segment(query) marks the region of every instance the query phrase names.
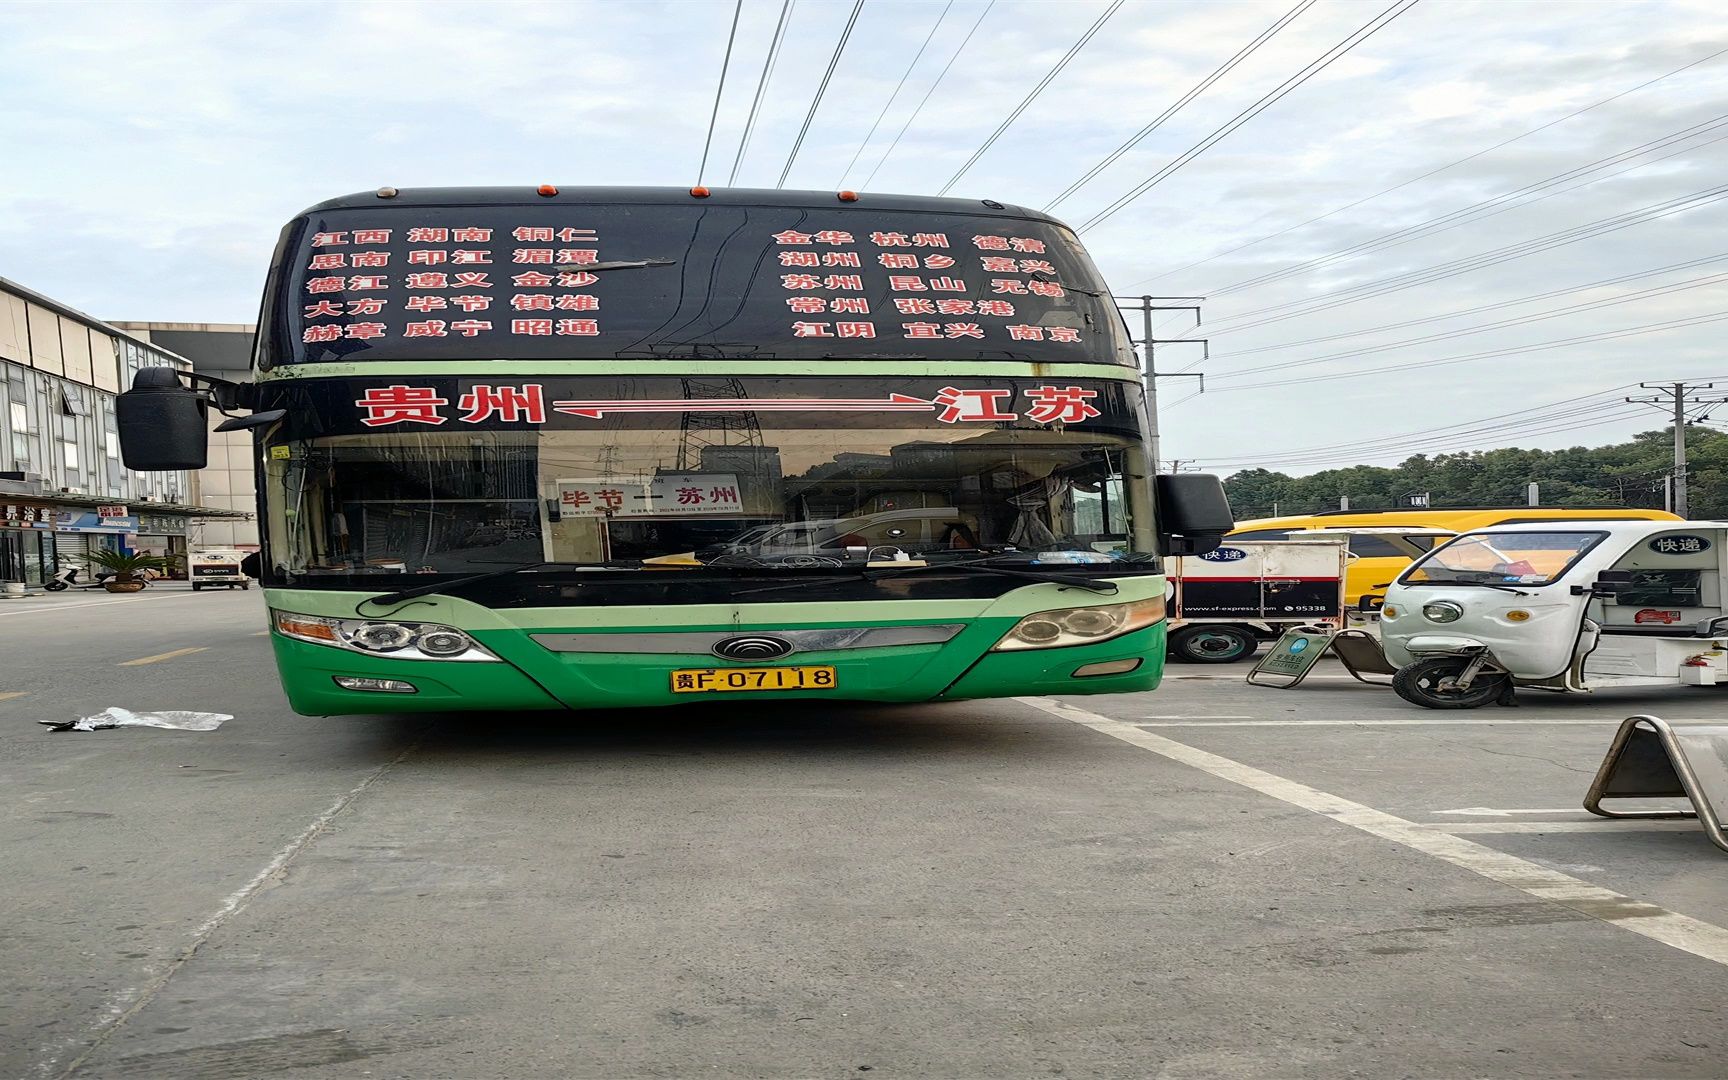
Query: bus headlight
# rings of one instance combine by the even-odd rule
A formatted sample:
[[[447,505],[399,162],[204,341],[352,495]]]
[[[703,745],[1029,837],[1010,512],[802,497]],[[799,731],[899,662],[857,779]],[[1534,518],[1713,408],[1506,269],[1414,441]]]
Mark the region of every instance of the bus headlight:
[[[1165,617],[1165,604],[1162,596],[1119,604],[1055,609],[1025,616],[994,646],[992,651],[1005,651],[1052,648],[1094,643],[1121,636],[1157,623]]]
[[[414,644],[415,632],[409,627],[398,623],[386,622],[365,622],[354,628],[348,635],[350,641],[362,650],[380,652],[394,652]]]
[[[304,615],[275,610],[273,620],[276,633],[291,639],[363,653],[404,660],[500,661],[498,657],[482,646],[466,633],[449,625],[387,620],[358,620]]]
[[[421,629],[416,642],[421,651],[442,658],[458,655],[477,645],[464,633],[451,627],[438,625],[430,625]]]

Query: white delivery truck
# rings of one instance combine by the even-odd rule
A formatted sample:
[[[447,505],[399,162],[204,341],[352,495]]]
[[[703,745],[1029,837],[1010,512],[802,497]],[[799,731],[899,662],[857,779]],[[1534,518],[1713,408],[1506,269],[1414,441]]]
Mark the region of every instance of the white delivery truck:
[[[1345,577],[1348,555],[1345,540],[1341,537],[1280,541],[1229,541],[1205,555],[1175,557],[1165,561],[1171,585],[1168,651],[1171,658],[1198,663],[1229,663],[1253,657],[1261,640],[1274,639],[1293,625],[1344,626]]]
[[[250,580],[241,565],[247,553],[238,549],[218,548],[201,548],[192,550],[188,559],[188,578],[194,591],[199,591],[206,587],[220,587],[250,589]]]

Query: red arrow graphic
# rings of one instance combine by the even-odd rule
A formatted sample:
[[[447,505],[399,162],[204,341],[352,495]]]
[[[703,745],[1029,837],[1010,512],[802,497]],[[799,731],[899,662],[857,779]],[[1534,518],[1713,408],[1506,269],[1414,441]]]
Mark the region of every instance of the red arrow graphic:
[[[933,401],[899,393],[892,393],[885,398],[875,399],[685,399],[586,401],[555,401],[552,405],[553,411],[597,420],[609,413],[775,411],[929,411],[937,407]]]

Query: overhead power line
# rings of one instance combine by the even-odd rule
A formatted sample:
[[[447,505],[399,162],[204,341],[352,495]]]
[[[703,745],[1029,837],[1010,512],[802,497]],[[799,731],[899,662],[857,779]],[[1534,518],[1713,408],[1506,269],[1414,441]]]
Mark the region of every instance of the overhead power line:
[[[1240,378],[1267,371],[1287,371],[1292,369],[1330,363],[1345,359],[1499,330],[1507,329],[1575,314],[1728,282],[1728,273],[1701,276],[1676,283],[1639,290],[1610,299],[1586,301],[1514,318],[1392,342],[1359,347],[1311,358],[1278,362],[1217,374],[1212,377],[1218,381]]]
[[[1078,231],[1083,232],[1095,227],[1138,199],[1158,184],[1325,68],[1416,4],[1419,0],[1398,0],[1396,2],[1285,82],[1120,198],[1095,214],[1080,226]]]
[[[1697,316],[1550,341],[1474,353],[1325,375],[1318,375],[1222,387],[1213,392],[1229,392],[1361,377],[1367,375],[1421,368],[1425,370],[1484,359],[1541,352],[1580,344],[1638,336],[1728,319],[1728,310]]]
[[[1064,189],[1042,208],[1046,211],[1051,211],[1126,153],[1131,150],[1192,101],[1226,75],[1291,22],[1313,6],[1319,0],[1303,0],[1160,114],[1138,132]]]
[[[1376,252],[1428,237],[1575,190],[1711,145],[1728,137],[1728,114],[1724,114],[1609,156],[1460,208],[1279,270],[1275,270],[1207,291],[1211,297],[1250,289],[1283,280],[1363,254]],[[1609,167],[1678,145],[1678,149],[1637,163],[1628,169],[1597,177]],[[1692,145],[1683,145],[1708,134],[1714,137]],[[1567,181],[1587,178],[1584,183],[1565,187]],[[1525,198],[1551,188],[1555,189],[1537,198]]]
[[[737,0],[726,47],[712,111],[696,183],[702,185],[714,133],[740,16],[744,0]]]
[[[765,89],[771,80],[783,42],[791,11],[797,0],[782,0],[782,5],[775,31],[765,58],[762,71],[728,180],[728,186],[734,184],[754,131]]]
[[[1376,280],[1329,293],[1276,304],[1244,312],[1219,327],[1208,327],[1211,332],[1234,332],[1327,310],[1459,275],[1586,240],[1713,203],[1728,197],[1728,184],[1651,204],[1628,212],[1465,257]]]
[[[1196,261],[1140,280],[1129,286],[1130,290],[1174,274],[1183,272],[1255,246],[1332,217],[1474,160],[1644,89],[1728,53],[1728,49],[1722,49],[1553,120],[1549,121],[1459,159],[1312,218]]]
[[[1728,258],[1728,251],[1717,254],[1629,274],[1600,279],[1582,284],[1483,305],[1454,310],[1431,316],[1302,339],[1294,339],[1213,355],[1212,360],[1233,360],[1241,357],[1324,343],[1454,319],[1553,298],[1590,289],[1614,285],[1718,262]]]
[[[1008,128],[1094,37],[1102,27],[1124,4],[1126,0],[1112,0],[1110,5],[1056,64],[1034,87],[1030,92],[937,193],[945,196],[970,168],[982,157]]]
[[[1492,415],[1449,424],[1336,443],[1311,444],[1268,455],[1253,455],[1237,460],[1235,464],[1289,464],[1299,467],[1307,463],[1326,460],[1360,460],[1360,455],[1391,453],[1412,445],[1462,437],[1479,438],[1510,431],[1528,433],[1540,427],[1563,419],[1594,414],[1625,405],[1619,395],[1638,384],[1627,383]],[[1728,379],[1728,376],[1705,376],[1704,378]],[[1223,459],[1203,459],[1211,462]]]
[[[908,117],[871,172],[860,186],[868,189],[879,170],[889,159],[908,129],[943,82],[955,62],[964,51],[995,5],[996,0],[989,0],[968,32],[918,104]]]
[[[818,88],[783,169],[775,188],[783,188],[796,160],[802,144],[811,126],[835,71],[840,61],[866,0],[855,0],[853,8]]]
[[[1472,446],[1499,439],[1524,437],[1555,427],[1607,419],[1610,413],[1616,418],[1634,415],[1637,411],[1628,409],[1618,396],[1612,399],[1571,406],[1562,411],[1552,409],[1511,421],[1467,427],[1452,431],[1435,430],[1431,433],[1411,433],[1357,446],[1332,446],[1309,451],[1253,455],[1230,459],[1233,463],[1298,468],[1310,467],[1334,461],[1359,461],[1366,457],[1388,454],[1429,452],[1437,448],[1455,445]]]
[[[1208,469],[1233,469],[1245,467],[1291,469],[1319,469],[1365,464],[1362,453],[1346,453],[1310,461],[1280,463],[1255,460],[1216,462],[1209,459],[1200,459]],[[1502,438],[1531,439],[1556,434],[1624,423],[1637,414],[1637,409],[1525,430]],[[1393,447],[1365,456],[1384,457],[1459,453],[1493,448],[1480,446],[1480,439],[1463,442],[1448,442],[1402,447]]]
[[[1529,437],[1561,428],[1619,420],[1635,415],[1618,396],[1626,386],[1569,399],[1573,404],[1558,403],[1517,414],[1503,414],[1516,419],[1488,422],[1494,418],[1458,425],[1452,430],[1432,429],[1379,438],[1367,444],[1323,446],[1304,451],[1251,455],[1228,459],[1231,464],[1286,468],[1312,468],[1334,462],[1359,462],[1368,457],[1398,454],[1438,452],[1453,446],[1473,449],[1485,442]],[[1220,462],[1227,459],[1202,459]]]
[[[1626,383],[1607,388],[1510,411],[1434,427],[1401,432],[1367,440],[1353,438],[1347,442],[1315,444],[1291,448],[1279,454],[1271,455],[1267,459],[1283,460],[1289,457],[1309,456],[1313,453],[1401,444],[1411,438],[1445,432],[1450,433],[1483,425],[1500,426],[1495,421],[1509,421],[1514,425],[1536,422],[1539,418],[1531,414],[1544,414],[1563,407],[1607,396],[1616,396],[1636,384]],[[1620,404],[1616,399],[1608,404]]]
[[[896,86],[835,184],[835,188],[842,188],[848,176],[894,102],[898,97],[908,78],[923,56],[952,8],[954,0],[948,0],[928,34],[903,73]]]

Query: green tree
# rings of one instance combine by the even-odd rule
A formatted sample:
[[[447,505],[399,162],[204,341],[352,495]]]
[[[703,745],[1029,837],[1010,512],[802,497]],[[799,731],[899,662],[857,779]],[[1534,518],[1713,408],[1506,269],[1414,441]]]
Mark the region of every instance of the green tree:
[[[1672,468],[1672,428],[1640,433],[1627,442],[1605,446],[1539,450],[1509,447],[1427,456],[1418,453],[1392,468],[1358,465],[1296,476],[1265,469],[1244,469],[1224,481],[1240,519],[1335,510],[1345,496],[1354,510],[1392,509],[1407,505],[1407,494],[1428,493],[1431,506],[1524,506],[1529,483],[1538,483],[1543,506],[1657,508],[1663,505],[1664,483]],[[1728,434],[1693,424],[1687,428],[1690,513],[1693,518],[1728,518]]]

